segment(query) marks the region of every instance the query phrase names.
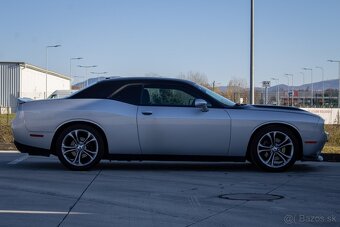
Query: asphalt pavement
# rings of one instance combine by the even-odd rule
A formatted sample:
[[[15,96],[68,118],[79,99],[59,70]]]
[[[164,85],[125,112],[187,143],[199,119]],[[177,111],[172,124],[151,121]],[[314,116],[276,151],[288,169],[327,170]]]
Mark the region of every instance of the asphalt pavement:
[[[18,153],[0,151],[0,226],[144,226],[148,227],[157,226],[265,226],[340,226],[340,163],[322,162],[298,162],[290,171],[281,173],[271,173],[261,172],[248,163],[205,163],[183,162],[114,162],[104,161],[93,170],[84,172],[69,171],[63,167],[55,157],[36,157]]]

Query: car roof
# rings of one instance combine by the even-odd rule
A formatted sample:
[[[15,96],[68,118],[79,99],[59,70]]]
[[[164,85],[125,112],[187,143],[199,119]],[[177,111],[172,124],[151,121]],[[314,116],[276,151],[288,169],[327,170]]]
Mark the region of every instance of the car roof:
[[[181,83],[194,84],[194,82],[188,80],[175,78],[157,77],[118,77],[114,78],[108,78],[104,80],[99,81],[98,83],[104,83],[109,81],[114,82],[112,81],[131,82],[142,82],[140,83],[147,82],[174,82]]]

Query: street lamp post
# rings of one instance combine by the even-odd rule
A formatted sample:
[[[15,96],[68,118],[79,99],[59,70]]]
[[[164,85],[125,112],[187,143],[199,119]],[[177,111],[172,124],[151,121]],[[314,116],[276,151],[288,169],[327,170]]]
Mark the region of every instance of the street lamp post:
[[[284,74],[287,76],[291,76],[292,78],[291,88],[292,94],[292,99],[291,97],[292,103],[291,101],[291,106],[294,106],[294,87],[293,83],[294,75],[292,74]]]
[[[89,84],[88,77],[87,75],[89,67],[90,68],[94,68],[98,66],[96,65],[89,65],[83,66],[85,65],[78,65],[78,67],[85,68],[85,76],[86,82],[86,86],[87,88]]]
[[[313,100],[314,98],[314,94],[313,79],[313,69],[311,68],[303,68],[303,70],[310,70],[311,72],[311,106],[312,108],[314,104]]]
[[[288,103],[288,107],[290,105],[289,96],[290,87],[289,86],[289,76],[285,75],[283,76],[287,77],[288,82],[287,85],[287,95],[288,99],[287,97]]]
[[[321,70],[322,72],[322,106],[324,106],[324,71],[323,67],[318,66],[314,67],[317,68]]]
[[[69,75],[72,79],[72,61],[75,60],[80,60],[84,58],[80,57],[73,57],[75,58],[70,58],[70,70],[69,68],[70,72],[69,70]]]
[[[306,97],[305,93],[305,89],[303,89],[302,105],[303,106],[305,106],[305,95]],[[305,84],[305,76],[304,72],[300,72],[300,74],[302,74],[303,78],[302,82],[303,80],[302,85],[304,88]]]
[[[271,80],[273,80],[277,81],[277,92],[276,96],[277,102],[277,106],[281,105],[280,104],[279,93],[279,78],[271,78]]]
[[[46,66],[45,79],[45,93],[44,97],[46,100],[47,96],[48,88],[47,89],[48,84],[47,80],[48,76],[47,78],[48,66],[48,48],[56,48],[62,46],[59,44],[55,45],[50,45],[46,46],[46,57],[45,55],[46,59],[45,58],[46,62]]]
[[[108,73],[109,72],[90,72],[91,74],[98,75],[104,75]],[[97,80],[96,82],[98,82],[98,77]]]
[[[339,70],[338,68],[339,72],[338,70],[339,77],[339,81],[337,82],[339,82],[338,89],[338,101],[337,99],[338,103],[338,108],[340,108],[340,60],[327,60],[330,62],[335,62],[339,64]]]

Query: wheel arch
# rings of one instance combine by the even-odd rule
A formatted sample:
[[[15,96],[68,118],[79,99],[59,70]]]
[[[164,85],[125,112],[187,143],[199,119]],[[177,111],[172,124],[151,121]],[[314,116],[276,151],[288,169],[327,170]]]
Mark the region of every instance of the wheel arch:
[[[303,147],[302,138],[297,128],[292,125],[285,123],[267,123],[257,127],[257,128],[253,130],[252,134],[248,142],[246,155],[246,159],[249,160],[250,160],[250,146],[253,139],[256,133],[264,128],[273,126],[277,126],[284,127],[292,131],[296,137],[298,142],[298,147],[297,160],[301,160],[303,156]]]
[[[59,125],[55,131],[51,144],[51,153],[55,155],[56,153],[56,147],[55,147],[57,139],[64,129],[73,125],[80,124],[81,124],[93,127],[94,128],[99,132],[104,142],[104,158],[107,156],[108,152],[108,142],[106,136],[103,129],[97,124],[93,122],[84,120],[76,120],[72,121],[64,122],[63,124]]]

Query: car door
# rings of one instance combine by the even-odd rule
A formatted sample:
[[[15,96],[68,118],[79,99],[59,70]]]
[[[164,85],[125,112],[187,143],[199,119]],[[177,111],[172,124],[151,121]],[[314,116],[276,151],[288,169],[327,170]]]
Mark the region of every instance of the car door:
[[[194,107],[194,100],[201,97],[194,92],[190,91],[184,86],[155,84],[144,86],[142,93],[142,100],[137,112],[137,119],[139,138],[142,154],[153,155],[198,155],[227,156],[230,137],[230,119],[226,111],[222,108],[209,108],[209,112],[202,112],[201,108]]]
[[[139,142],[139,138],[138,134],[136,117],[138,108],[140,102],[142,87],[140,84],[135,84],[131,83],[133,84],[128,84],[121,87],[114,92],[109,99],[114,101],[106,101],[102,109],[108,110],[109,109],[111,113],[109,117],[107,115],[105,119],[101,119],[106,123],[103,126],[107,135],[109,154],[125,154],[140,155],[141,153]]]

